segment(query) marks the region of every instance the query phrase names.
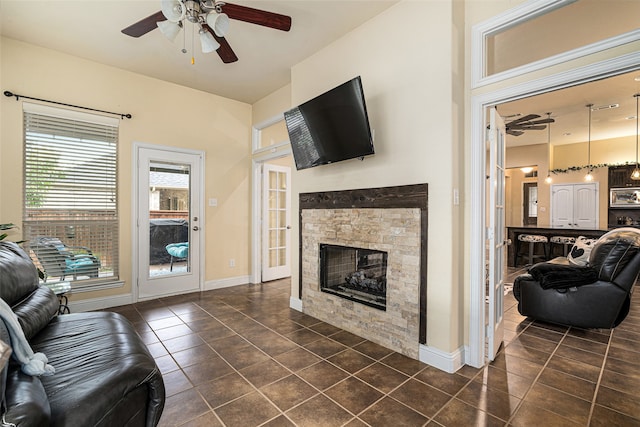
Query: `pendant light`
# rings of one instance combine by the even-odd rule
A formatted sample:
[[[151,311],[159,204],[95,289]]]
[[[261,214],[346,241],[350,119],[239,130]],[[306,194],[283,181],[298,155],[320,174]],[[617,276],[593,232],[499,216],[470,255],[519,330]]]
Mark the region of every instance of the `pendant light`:
[[[640,169],[638,159],[638,150],[639,128],[639,116],[638,118],[639,110],[639,102],[640,92],[634,95],[636,102],[636,136],[635,159],[635,167],[631,175],[631,180],[640,180]]]
[[[587,104],[586,107],[588,108],[589,112],[588,134],[588,172],[586,176],[585,177],[585,181],[592,181],[593,179],[592,173],[592,169],[590,157],[591,135],[591,122],[592,108],[594,104]]]
[[[550,145],[551,125],[552,121],[549,121],[548,128],[548,171],[547,176],[545,179],[545,183],[549,184],[553,181],[550,175],[551,161],[551,149]],[[547,112],[548,119],[551,119],[551,112]]]

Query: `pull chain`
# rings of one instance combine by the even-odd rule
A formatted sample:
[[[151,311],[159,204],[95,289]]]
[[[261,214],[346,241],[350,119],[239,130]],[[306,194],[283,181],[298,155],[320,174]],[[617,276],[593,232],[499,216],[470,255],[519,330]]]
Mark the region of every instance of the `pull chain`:
[[[196,26],[192,25],[192,51],[191,64],[193,65],[195,64],[194,51],[195,53],[194,46],[194,40],[195,36],[194,35],[195,32],[194,27]]]

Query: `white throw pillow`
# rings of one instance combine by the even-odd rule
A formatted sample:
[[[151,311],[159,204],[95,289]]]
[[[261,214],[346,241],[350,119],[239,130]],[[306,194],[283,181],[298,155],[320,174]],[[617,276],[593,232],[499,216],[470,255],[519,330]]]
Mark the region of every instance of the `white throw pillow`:
[[[575,243],[567,257],[568,261],[572,264],[580,266],[584,266],[587,265],[589,259],[590,253],[597,239],[593,239],[587,238],[583,236],[576,237]]]

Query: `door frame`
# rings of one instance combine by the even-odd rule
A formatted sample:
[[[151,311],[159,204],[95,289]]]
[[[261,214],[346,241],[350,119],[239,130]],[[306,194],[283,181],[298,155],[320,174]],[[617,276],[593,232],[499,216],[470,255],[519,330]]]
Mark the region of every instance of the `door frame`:
[[[132,145],[132,153],[131,176],[132,180],[131,223],[131,254],[137,254],[140,247],[138,236],[138,212],[139,208],[138,203],[140,192],[139,186],[137,180],[139,165],[139,149],[146,149],[159,150],[169,152],[181,153],[200,156],[200,166],[199,194],[196,195],[200,200],[199,207],[197,215],[200,219],[199,224],[201,236],[203,236],[199,239],[198,252],[200,254],[198,276],[199,288],[201,292],[204,288],[205,254],[206,219],[204,213],[204,209],[205,201],[204,197],[205,169],[205,151],[188,149],[176,147],[145,143],[135,142]],[[132,256],[131,275],[131,292],[133,302],[139,302],[139,290],[138,283],[139,273],[138,256]]]
[[[250,283],[255,284],[261,283],[262,273],[262,189],[263,183],[262,166],[263,164],[274,160],[292,155],[290,146],[261,155],[259,158],[252,158],[252,198],[251,221],[251,262]],[[294,252],[290,250],[290,258]],[[290,181],[293,181],[293,173]]]
[[[640,52],[632,52],[614,58],[608,59],[554,74],[493,90],[483,94],[471,96],[471,146],[469,190],[470,198],[470,210],[469,214],[470,236],[468,254],[482,254],[478,256],[470,256],[469,273],[470,284],[469,295],[469,350],[465,358],[465,363],[478,368],[485,365],[485,291],[484,280],[486,256],[484,251],[486,211],[485,200],[486,194],[485,187],[486,167],[485,130],[487,119],[485,112],[488,108],[507,102],[516,100],[634,71],[640,70]]]

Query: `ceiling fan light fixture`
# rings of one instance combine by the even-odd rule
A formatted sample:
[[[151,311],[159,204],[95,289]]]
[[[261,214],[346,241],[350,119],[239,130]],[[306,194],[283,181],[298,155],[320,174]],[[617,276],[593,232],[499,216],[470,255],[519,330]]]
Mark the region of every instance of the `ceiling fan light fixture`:
[[[200,39],[203,53],[210,53],[216,51],[221,46],[215,39],[208,31],[203,28],[199,30]]]
[[[224,13],[220,13],[213,11],[207,14],[206,21],[207,25],[214,31],[217,36],[221,37],[225,37],[229,30],[230,24],[229,16]]]
[[[166,19],[169,21],[176,23],[184,19],[186,10],[182,2],[178,0],[161,0],[161,10]]]
[[[181,25],[178,23],[170,21],[161,21],[156,23],[162,34],[170,41],[174,41],[179,33],[181,29]]]

